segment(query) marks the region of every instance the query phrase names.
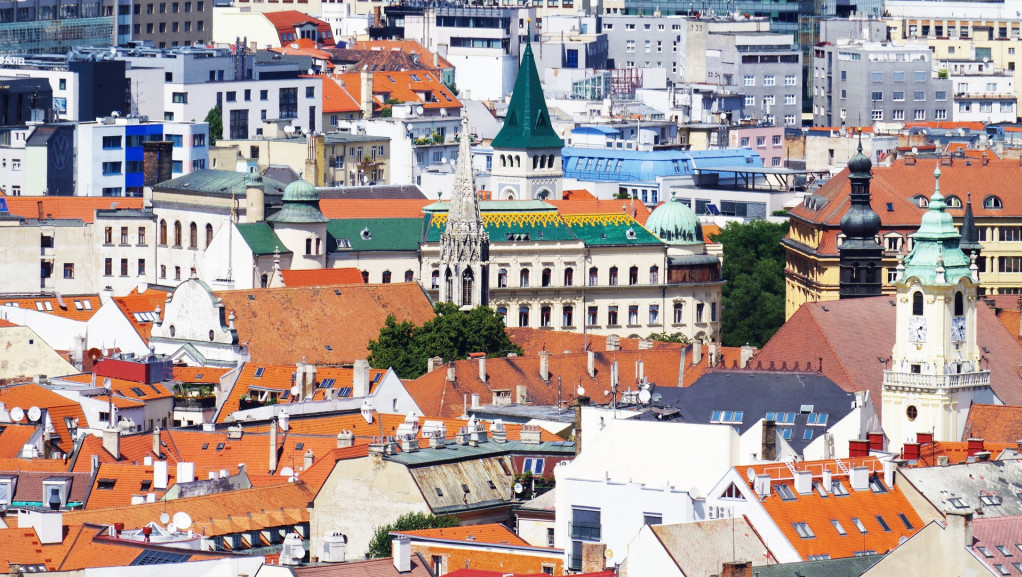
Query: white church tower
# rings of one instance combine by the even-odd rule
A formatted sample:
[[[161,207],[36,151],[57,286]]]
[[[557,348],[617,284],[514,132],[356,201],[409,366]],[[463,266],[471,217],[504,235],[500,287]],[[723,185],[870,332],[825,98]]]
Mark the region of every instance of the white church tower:
[[[488,276],[489,240],[482,221],[478,196],[476,192],[471,159],[467,117],[463,117],[461,130],[459,150],[452,197],[445,227],[440,239],[440,275],[439,300],[468,308],[488,304]]]
[[[982,359],[976,337],[976,312],[979,281],[975,257],[965,256],[960,247],[960,238],[939,189],[940,167],[933,174],[936,180],[935,189],[917,232],[912,235],[913,247],[910,254],[899,261],[896,285],[896,341],[892,354],[890,369],[885,371],[882,390],[882,426],[889,440],[889,451],[900,451],[904,443],[914,441],[916,433],[932,432],[935,441],[960,441],[971,403],[999,403],[990,386],[990,373],[980,367]]]

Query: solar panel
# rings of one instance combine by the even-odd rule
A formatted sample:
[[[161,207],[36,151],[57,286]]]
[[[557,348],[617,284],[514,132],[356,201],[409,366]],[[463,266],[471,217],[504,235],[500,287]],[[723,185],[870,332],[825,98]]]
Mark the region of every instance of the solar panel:
[[[338,390],[337,396],[340,398],[348,397],[351,396],[352,391],[352,387],[343,387]]]
[[[190,558],[190,554],[173,553],[164,551],[145,550],[129,564],[133,566],[150,565],[177,563],[182,563],[186,561]]]
[[[319,385],[318,388],[332,388],[335,382],[335,379],[331,378],[327,378],[322,380]]]

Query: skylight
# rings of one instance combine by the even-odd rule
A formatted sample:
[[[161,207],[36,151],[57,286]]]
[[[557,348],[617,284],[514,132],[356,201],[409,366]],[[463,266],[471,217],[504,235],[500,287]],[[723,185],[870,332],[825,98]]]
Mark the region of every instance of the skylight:
[[[956,508],[964,509],[969,507],[958,497],[952,497],[948,499],[949,503]]]
[[[792,525],[795,529],[798,535],[803,539],[810,539],[815,537],[815,535],[806,522],[797,522],[796,523],[792,523]]]
[[[891,532],[891,528],[886,521],[881,515],[875,515],[875,518],[885,532]]]
[[[851,521],[852,519],[853,524],[861,534],[867,534],[868,532],[866,528],[859,518],[852,517]]]
[[[989,506],[997,506],[1001,505],[1002,501],[1001,497],[997,495],[981,495],[980,499],[983,504]]]
[[[774,486],[775,491],[781,499],[785,501],[789,501],[796,500],[796,497],[792,490],[790,486],[784,483],[781,483]]]
[[[106,478],[97,480],[97,489],[102,490],[113,490],[116,483],[116,479],[111,479]]]
[[[983,555],[984,557],[991,558],[994,556],[985,546],[977,546],[977,551]]]
[[[826,425],[830,414],[822,413],[810,413],[807,419],[807,424],[809,425],[822,426]]]
[[[1009,549],[1006,546],[1002,545],[996,545],[996,547],[1000,553],[1004,556],[1008,557],[1013,555]]]
[[[837,519],[831,519],[832,524],[839,535],[843,536],[848,535],[846,531]]]
[[[836,496],[848,496],[849,494],[847,490],[843,484],[840,480],[832,480],[831,493]]]
[[[915,528],[910,521],[904,513],[899,513],[898,516],[902,522],[906,529],[911,530]]]
[[[741,424],[743,419],[744,414],[743,411],[713,411],[711,414],[711,423]]]
[[[257,378],[263,377],[262,376],[264,372],[264,367],[258,367],[255,372],[254,376]]]

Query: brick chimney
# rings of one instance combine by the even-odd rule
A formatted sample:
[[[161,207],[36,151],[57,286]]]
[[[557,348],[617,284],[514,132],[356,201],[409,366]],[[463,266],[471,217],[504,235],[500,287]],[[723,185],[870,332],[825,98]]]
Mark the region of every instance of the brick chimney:
[[[774,420],[764,420],[762,426],[761,459],[771,461],[776,459],[776,424]]]
[[[869,450],[872,451],[884,451],[884,432],[868,432]]]
[[[924,433],[916,433],[916,442],[921,445],[928,444],[933,444],[933,433],[928,432]]]
[[[974,456],[976,453],[984,451],[984,439],[973,438],[969,438],[967,441],[967,455],[970,457]]]
[[[909,461],[917,461],[920,457],[920,443],[906,443],[903,445],[902,458]]]
[[[720,577],[752,577],[752,565],[751,561],[731,561],[723,563]]]
[[[153,186],[159,183],[172,179],[173,153],[173,143],[169,141],[142,142],[143,154],[143,186]]]
[[[853,439],[849,441],[849,457],[852,458],[869,456],[870,446],[869,440],[863,439]]]

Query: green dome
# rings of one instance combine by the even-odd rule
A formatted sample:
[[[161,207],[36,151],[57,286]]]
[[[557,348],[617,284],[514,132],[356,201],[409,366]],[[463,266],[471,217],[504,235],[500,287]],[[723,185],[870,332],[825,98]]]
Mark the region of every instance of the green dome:
[[[318,202],[320,199],[314,186],[303,179],[299,179],[286,186],[282,200],[284,202]]]
[[[678,199],[672,193],[672,198],[667,202],[662,204],[651,213],[645,224],[645,228],[668,244],[690,244],[703,242],[701,226],[693,210]]]

